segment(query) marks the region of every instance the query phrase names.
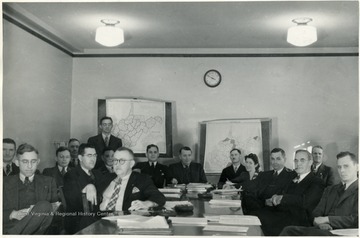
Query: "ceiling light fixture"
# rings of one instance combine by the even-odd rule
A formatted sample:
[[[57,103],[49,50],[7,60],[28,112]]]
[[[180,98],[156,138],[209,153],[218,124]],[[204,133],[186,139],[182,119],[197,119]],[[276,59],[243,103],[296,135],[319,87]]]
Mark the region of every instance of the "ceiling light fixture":
[[[303,47],[303,46],[307,46],[317,41],[317,29],[313,26],[306,25],[313,20],[310,18],[304,17],[302,18],[297,18],[292,20],[292,22],[296,23],[298,25],[289,28],[287,34],[287,42],[296,46]]]
[[[124,41],[124,33],[122,29],[115,26],[117,24],[121,22],[117,20],[105,19],[104,19],[100,21],[105,24],[105,26],[101,26],[96,29],[96,32],[95,41],[105,46],[110,47],[116,46],[122,44]]]

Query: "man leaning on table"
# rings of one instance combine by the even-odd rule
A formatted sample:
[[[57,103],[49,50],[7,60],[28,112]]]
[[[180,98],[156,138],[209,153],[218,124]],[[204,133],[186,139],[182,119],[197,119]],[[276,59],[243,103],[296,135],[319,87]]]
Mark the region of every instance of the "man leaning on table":
[[[122,211],[146,209],[153,207],[165,205],[165,197],[157,188],[154,184],[151,178],[147,175],[132,171],[132,168],[135,164],[133,151],[125,147],[120,147],[115,151],[113,169],[117,176],[109,185],[103,193],[103,200],[100,206],[100,210],[105,211]]]
[[[337,167],[341,179],[341,183],[326,188],[319,203],[312,213],[313,217],[313,227],[289,226],[284,228],[280,235],[287,236],[328,236],[332,235],[331,230],[337,229],[358,228],[358,158],[353,154],[349,152],[342,152],[337,155]]]

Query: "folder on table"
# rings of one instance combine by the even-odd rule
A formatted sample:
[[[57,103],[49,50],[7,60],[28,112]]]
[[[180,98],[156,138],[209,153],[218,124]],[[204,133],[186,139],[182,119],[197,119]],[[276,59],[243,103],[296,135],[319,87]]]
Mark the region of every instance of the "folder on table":
[[[246,225],[244,226],[251,225],[261,225],[261,223],[258,217],[257,216],[243,215],[220,215],[219,223],[221,224],[236,225]]]

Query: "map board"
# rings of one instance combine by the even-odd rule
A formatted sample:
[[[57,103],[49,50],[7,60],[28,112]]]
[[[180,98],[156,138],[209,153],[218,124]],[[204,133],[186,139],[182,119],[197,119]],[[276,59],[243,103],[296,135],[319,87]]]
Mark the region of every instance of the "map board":
[[[249,120],[220,120],[205,122],[202,123],[201,134],[200,156],[203,156],[204,166],[205,173],[221,173],[222,169],[225,168],[230,161],[230,151],[234,148],[240,149],[241,153],[242,161],[244,165],[244,156],[250,153],[254,153],[258,156],[260,165],[263,171],[265,166],[263,161],[264,153],[264,147],[268,146],[268,140],[269,133],[265,133],[266,141],[264,146],[263,123],[260,119],[253,119]]]
[[[160,155],[172,157],[171,118],[171,103],[160,101],[141,99],[117,98],[105,100],[105,114],[113,119],[113,125],[112,134],[122,139],[123,145],[124,146],[132,149],[137,156],[145,156],[146,146],[150,144],[156,144],[159,148]],[[99,115],[101,111],[99,106]]]

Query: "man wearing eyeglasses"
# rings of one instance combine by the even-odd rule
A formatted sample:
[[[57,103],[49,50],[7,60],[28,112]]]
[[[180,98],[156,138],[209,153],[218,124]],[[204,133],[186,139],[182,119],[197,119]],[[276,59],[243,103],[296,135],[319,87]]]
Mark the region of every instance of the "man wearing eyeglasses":
[[[115,176],[114,174],[104,175],[99,171],[93,169],[95,165],[97,157],[96,151],[94,146],[89,144],[81,144],[79,147],[79,154],[78,156],[80,164],[69,172],[65,174],[64,181],[64,186],[63,190],[67,205],[67,212],[75,214],[74,216],[65,216],[65,228],[68,233],[72,234],[94,222],[99,218],[92,215],[98,211],[98,206],[100,202],[101,195],[107,185]],[[89,214],[84,213],[83,194],[88,202],[88,206],[92,208]]]
[[[135,163],[134,158],[134,154],[132,150],[125,147],[121,147],[115,151],[113,168],[117,176],[109,185],[103,193],[103,201],[100,205],[100,210],[105,211],[119,211],[136,210],[147,209],[151,207],[161,206],[165,204],[165,197],[157,188],[149,176],[145,174],[141,174],[137,172],[133,172],[132,169]]]
[[[268,206],[258,211],[258,216],[261,222],[264,235],[269,236],[278,236],[283,228],[290,225],[294,225],[311,226],[311,213],[320,200],[324,187],[323,181],[312,173],[311,172],[311,166],[313,162],[311,153],[306,150],[298,150],[295,152],[294,165],[297,176],[283,193],[273,195],[271,199],[272,204],[268,204]]]
[[[3,186],[3,234],[24,234],[28,235],[33,234],[44,234],[51,223],[54,209],[51,203],[54,203],[58,201],[56,182],[53,178],[36,174],[38,164],[40,163],[40,159],[38,157],[38,151],[31,145],[27,144],[23,144],[18,147],[15,163],[19,167],[20,173],[17,175],[13,175],[4,177]]]

